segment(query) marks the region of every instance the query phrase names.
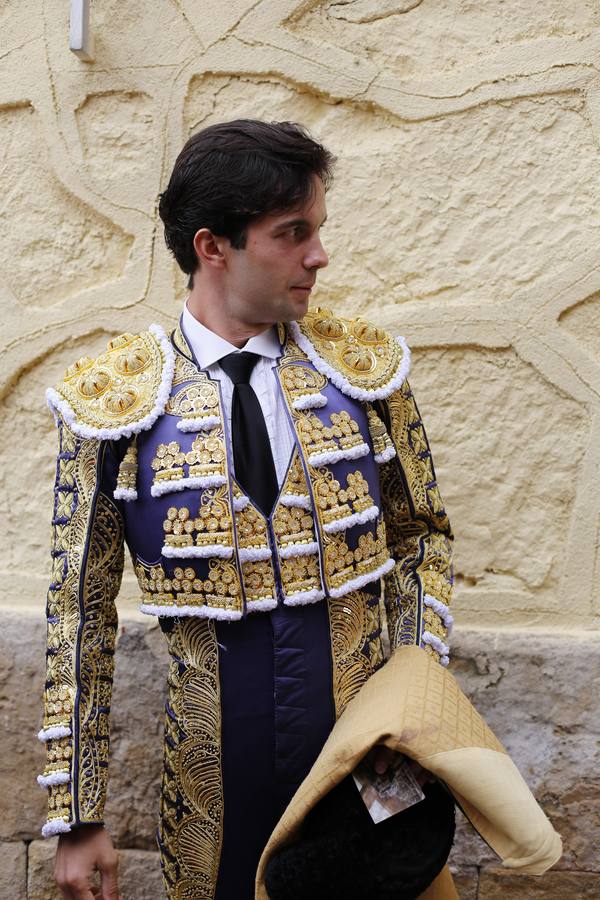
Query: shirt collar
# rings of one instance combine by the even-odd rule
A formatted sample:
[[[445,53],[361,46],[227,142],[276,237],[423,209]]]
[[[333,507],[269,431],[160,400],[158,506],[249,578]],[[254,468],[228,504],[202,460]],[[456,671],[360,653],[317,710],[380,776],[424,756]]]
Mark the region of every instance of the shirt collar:
[[[208,368],[230,353],[244,351],[252,352],[271,359],[277,359],[281,354],[281,347],[276,326],[271,327],[249,339],[243,348],[237,348],[228,341],[208,328],[196,319],[189,311],[186,302],[184,306],[181,325],[186,339],[190,346],[200,368]]]

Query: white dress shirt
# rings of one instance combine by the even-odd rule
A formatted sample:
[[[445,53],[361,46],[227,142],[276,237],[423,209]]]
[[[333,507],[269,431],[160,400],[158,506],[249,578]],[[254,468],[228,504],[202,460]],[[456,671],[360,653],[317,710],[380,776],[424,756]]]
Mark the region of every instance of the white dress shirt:
[[[200,367],[206,370],[210,378],[219,380],[226,419],[226,427],[231,447],[231,416],[233,383],[218,363],[221,358],[233,352],[252,352],[260,357],[251,373],[250,384],[256,394],[263,413],[270,442],[279,486],[282,485],[295,442],[283,396],[273,369],[275,362],[281,355],[281,347],[275,326],[249,339],[243,348],[238,348],[206,327],[189,312],[186,304],[183,309],[182,328],[185,337],[193,352]],[[229,463],[233,468],[233,459]]]

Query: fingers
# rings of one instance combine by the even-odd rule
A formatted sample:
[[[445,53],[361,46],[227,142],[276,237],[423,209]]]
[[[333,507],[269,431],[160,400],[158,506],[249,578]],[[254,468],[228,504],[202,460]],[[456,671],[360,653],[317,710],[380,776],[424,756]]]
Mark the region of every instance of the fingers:
[[[373,766],[376,773],[381,775],[386,772],[395,755],[396,752],[384,746],[376,746],[373,761]]]
[[[87,879],[83,881],[76,880],[72,881],[68,884],[62,883],[57,878],[57,882],[65,900],[94,900],[94,895]]]
[[[101,877],[101,892],[98,896],[103,900],[121,900],[118,887],[117,868],[117,855],[116,852],[101,861],[99,866]]]

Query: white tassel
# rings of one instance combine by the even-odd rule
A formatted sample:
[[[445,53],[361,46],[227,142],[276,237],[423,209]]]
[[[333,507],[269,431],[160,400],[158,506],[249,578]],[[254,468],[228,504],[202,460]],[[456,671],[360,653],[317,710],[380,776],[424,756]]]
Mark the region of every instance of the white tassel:
[[[63,819],[59,818],[48,820],[42,828],[42,837],[49,837],[61,833],[66,833],[71,831],[71,825]]]
[[[373,505],[364,510],[324,524],[323,529],[328,533],[335,533],[358,524],[364,524],[375,519],[379,516],[379,508]]]
[[[44,788],[54,785],[70,783],[71,779],[70,772],[66,771],[58,771],[50,773],[49,775],[37,775],[37,781],[40,786]]]
[[[282,559],[284,559],[317,554],[320,546],[315,542],[306,542],[308,543],[289,544],[280,548],[279,552]]]
[[[410,351],[404,339],[398,335],[395,339],[404,352],[397,370],[388,383],[378,388],[370,389],[362,389],[352,384],[339,370],[335,369],[319,356],[314,346],[301,330],[297,322],[292,321],[288,323],[288,327],[295,343],[304,351],[318,371],[325,376],[346,395],[358,400],[367,401],[386,398],[398,388],[408,376],[410,368]]]
[[[317,393],[315,394],[308,394],[302,395],[294,400],[292,403],[292,407],[296,410],[302,410],[314,408],[321,408],[327,405],[327,397],[321,393]]]
[[[137,490],[133,488],[126,488],[118,487],[114,489],[113,494],[114,499],[128,501],[132,501],[137,500],[138,497]]]
[[[115,428],[98,428],[79,423],[71,406],[54,388],[48,388],[45,395],[47,403],[53,414],[59,413],[71,430],[79,436],[86,439],[111,440],[117,440],[123,437],[128,437],[149,429],[163,412],[170,394],[173,378],[175,362],[174,350],[162,327],[153,323],[148,329],[157,339],[164,357],[161,381],[153,409],[147,415],[137,422]]]
[[[370,452],[369,447],[365,442],[352,447],[339,449],[334,451],[329,451],[313,453],[308,456],[308,461],[311,466],[319,466],[337,462],[341,460],[353,460],[366,455]]]
[[[38,732],[37,736],[40,741],[45,742],[47,741],[71,736],[71,731],[70,727],[62,725],[56,725],[43,728]]]
[[[181,547],[173,547],[168,545],[164,545],[161,551],[162,555],[167,558],[208,558],[212,557],[229,558],[233,556],[233,547],[227,545],[216,544],[212,545],[200,546],[192,545]]]
[[[188,418],[184,417],[179,420],[176,425],[177,429],[183,432],[197,432],[205,430],[209,430],[217,426],[221,425],[221,420],[219,416],[211,415],[194,418]]]
[[[339,598],[352,591],[359,590],[367,584],[371,583],[381,578],[394,568],[395,562],[391,558],[371,572],[362,575],[349,580],[337,588],[330,589],[329,595],[334,598]]]
[[[374,454],[374,459],[378,464],[382,464],[388,461],[393,458],[396,454],[396,450],[394,446],[389,446],[384,449],[381,453]]]
[[[225,476],[218,474],[213,475],[188,477],[179,479],[167,480],[155,482],[151,488],[151,495],[154,497],[159,497],[167,493],[181,491],[188,488],[193,489],[203,489],[211,487],[220,486],[226,483]]]
[[[139,608],[143,614],[164,617],[201,617],[232,621],[242,619],[242,613],[238,611],[226,610],[205,605],[195,606],[190,605],[174,606],[147,604],[141,604]]]

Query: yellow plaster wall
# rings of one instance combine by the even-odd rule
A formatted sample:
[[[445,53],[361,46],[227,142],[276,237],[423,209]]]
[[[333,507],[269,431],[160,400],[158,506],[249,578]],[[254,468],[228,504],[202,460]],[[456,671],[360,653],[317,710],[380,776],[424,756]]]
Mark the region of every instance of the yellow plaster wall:
[[[55,435],[42,393],[77,356],[98,351],[113,334],[174,320],[186,285],[165,249],[155,204],[177,153],[189,133],[215,121],[242,116],[302,121],[340,157],[324,237],[332,262],[320,279],[314,301],[348,314],[364,314],[406,337],[414,352],[412,383],[431,439],[440,482],[457,536],[457,626],[597,629],[600,615],[599,525],[600,413],[600,154],[600,8],[595,0],[451,0],[234,0],[228,4],[190,0],[91,0],[94,62],[82,62],[68,50],[68,0],[0,0],[0,165],[1,465],[4,604],[42,606],[49,573],[49,518]],[[128,577],[120,603],[132,611],[136,590]]]

